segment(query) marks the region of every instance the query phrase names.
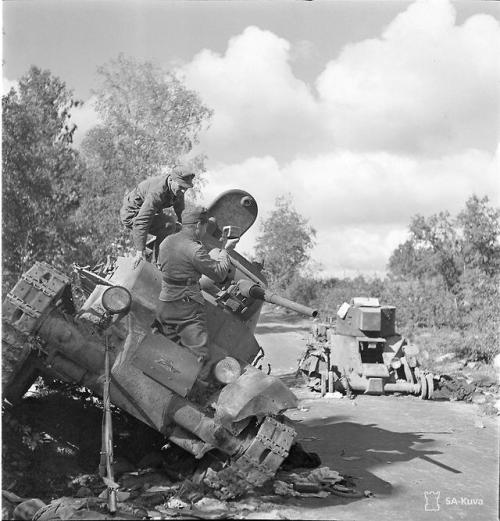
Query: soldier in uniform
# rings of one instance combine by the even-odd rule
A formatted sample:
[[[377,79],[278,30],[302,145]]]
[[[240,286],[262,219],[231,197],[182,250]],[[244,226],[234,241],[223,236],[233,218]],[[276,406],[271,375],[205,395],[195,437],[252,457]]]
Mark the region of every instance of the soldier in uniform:
[[[136,253],[133,266],[134,270],[145,256],[146,242],[148,233],[156,236],[154,259],[158,258],[159,244],[168,234],[176,231],[176,224],[171,217],[162,212],[166,208],[172,207],[177,217],[178,222],[182,222],[181,216],[185,206],[184,197],[185,191],[193,186],[193,179],[195,175],[189,169],[177,167],[167,174],[151,177],[141,182],[133,189],[125,195],[120,213],[121,222],[132,231],[132,238]]]
[[[219,259],[212,258],[200,239],[206,232],[208,220],[205,207],[194,206],[185,210],[183,214],[182,230],[165,238],[160,247],[158,263],[162,273],[162,284],[157,311],[157,320],[162,324],[164,335],[192,352],[201,361],[206,362],[209,356],[205,306],[199,283],[202,273],[218,283],[224,281],[229,273],[230,260],[226,250],[233,249],[239,239],[231,239],[226,242],[225,249],[220,250]],[[197,379],[205,383],[210,371],[210,365],[204,364]]]

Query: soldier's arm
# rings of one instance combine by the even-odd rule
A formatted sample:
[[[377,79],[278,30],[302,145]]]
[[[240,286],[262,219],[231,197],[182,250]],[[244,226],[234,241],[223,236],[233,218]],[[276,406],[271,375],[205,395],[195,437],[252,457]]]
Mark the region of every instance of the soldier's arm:
[[[208,252],[204,246],[200,245],[194,252],[192,260],[194,266],[199,272],[207,276],[216,282],[222,282],[227,277],[231,265],[229,256],[225,250],[221,250],[218,260],[211,258]]]
[[[184,194],[180,194],[176,199],[173,204],[173,208],[177,216],[178,222],[182,222],[182,213],[185,208],[185,203]]]
[[[143,252],[145,248],[148,232],[151,226],[154,216],[161,208],[159,197],[154,194],[148,194],[145,199],[134,221],[133,228],[133,240],[134,246],[137,252]]]

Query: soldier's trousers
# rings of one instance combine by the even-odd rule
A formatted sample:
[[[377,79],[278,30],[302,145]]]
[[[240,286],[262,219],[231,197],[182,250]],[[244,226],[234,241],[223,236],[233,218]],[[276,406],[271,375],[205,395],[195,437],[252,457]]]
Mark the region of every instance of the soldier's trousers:
[[[154,242],[151,246],[153,250],[153,260],[157,262],[161,242],[169,235],[178,231],[176,224],[176,217],[163,211],[154,216],[150,227],[148,231],[148,234],[155,236]],[[135,216],[127,215],[123,207],[122,206],[121,215],[121,219],[126,228],[132,230],[134,222]]]
[[[208,339],[206,316],[204,305],[192,300],[183,299],[169,302],[160,301],[157,310],[157,318],[162,325],[164,334],[170,339],[191,351],[197,357],[199,361],[205,361],[209,358]]]

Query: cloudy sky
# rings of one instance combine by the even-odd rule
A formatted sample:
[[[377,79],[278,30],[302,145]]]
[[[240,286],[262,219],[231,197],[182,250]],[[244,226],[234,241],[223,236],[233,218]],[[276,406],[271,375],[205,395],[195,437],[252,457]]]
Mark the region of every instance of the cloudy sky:
[[[318,232],[312,258],[322,266],[324,275],[382,274],[393,249],[405,239],[410,218],[418,213],[426,216],[444,210],[456,215],[472,194],[487,195],[495,205],[500,205],[500,51],[500,7],[497,2],[432,0],[402,1],[209,1],[27,1],[3,2],[4,37],[3,41],[4,89],[14,83],[33,64],[57,74],[87,104],[74,116],[80,127],[76,142],[96,121],[91,94],[97,67],[120,53],[151,61],[182,76],[188,87],[195,90],[215,113],[209,130],[201,136],[200,150],[208,154],[208,182],[203,195],[207,203],[225,189],[240,187],[252,193],[259,203],[261,220],[270,213],[278,196],[290,194],[295,207]],[[259,228],[255,226],[240,243],[239,251],[250,252]]]

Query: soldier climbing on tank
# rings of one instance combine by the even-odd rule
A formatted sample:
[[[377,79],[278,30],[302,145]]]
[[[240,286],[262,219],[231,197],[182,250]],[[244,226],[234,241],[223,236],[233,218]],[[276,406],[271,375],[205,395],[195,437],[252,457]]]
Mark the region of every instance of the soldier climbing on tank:
[[[203,365],[198,376],[198,381],[201,385],[208,384],[207,379],[210,373],[208,341],[205,306],[199,283],[202,273],[216,282],[222,282],[227,278],[230,268],[230,259],[226,250],[233,250],[239,239],[228,239],[218,255],[218,259],[214,259],[200,240],[206,232],[208,220],[205,207],[194,206],[186,209],[183,214],[182,230],[165,238],[160,247],[158,264],[162,273],[162,284],[157,311],[157,319],[161,324],[165,335],[193,353]]]
[[[120,213],[121,222],[132,232],[132,239],[136,252],[133,265],[134,269],[139,265],[140,261],[146,257],[146,244],[148,233],[156,236],[153,254],[154,259],[158,259],[159,245],[166,236],[178,230],[179,227],[175,221],[175,217],[166,214],[163,210],[171,207],[174,211],[178,222],[182,223],[182,213],[185,207],[184,196],[186,190],[193,187],[193,179],[195,175],[189,168],[179,166],[164,174],[148,178],[140,183],[133,189],[125,195]]]

